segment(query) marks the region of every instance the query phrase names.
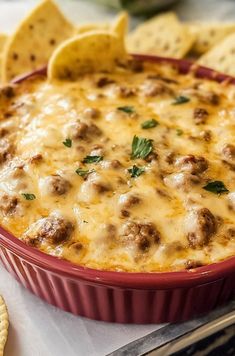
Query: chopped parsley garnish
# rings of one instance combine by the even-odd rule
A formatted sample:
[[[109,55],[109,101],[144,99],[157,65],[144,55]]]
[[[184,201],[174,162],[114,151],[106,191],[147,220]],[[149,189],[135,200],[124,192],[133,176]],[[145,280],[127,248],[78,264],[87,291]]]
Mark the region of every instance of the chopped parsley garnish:
[[[77,174],[82,177],[85,177],[90,174],[96,171],[94,169],[90,170],[87,170],[80,168],[79,167],[76,171]]]
[[[158,121],[154,119],[149,119],[151,120],[148,120],[142,123],[141,125],[142,129],[148,129],[156,127],[156,126],[160,124],[159,123]]]
[[[152,144],[153,140],[151,139],[142,138],[138,137],[135,135],[132,142],[132,152],[131,157],[132,159],[141,158],[145,158],[151,153],[153,149],[153,145]]]
[[[183,134],[183,130],[178,128],[177,127],[176,132],[177,136],[181,136]]]
[[[215,194],[221,194],[229,192],[229,191],[226,187],[222,181],[214,181],[210,182],[202,188],[205,190],[211,192]]]
[[[98,156],[94,155],[95,156],[89,156],[89,155],[85,157],[82,162],[85,163],[97,163],[103,160],[103,157],[102,156]]]
[[[31,201],[36,199],[36,196],[34,194],[26,193],[22,193],[22,196],[27,200],[31,200]]]
[[[173,105],[178,105],[186,103],[190,101],[190,98],[183,96],[178,96],[177,98],[176,96],[174,103],[173,101]]]
[[[65,138],[67,139],[63,142],[64,146],[71,148],[72,146],[72,140],[68,138]]]
[[[134,178],[138,177],[143,173],[145,172],[145,168],[143,167],[139,167],[135,165],[133,165],[133,167],[128,169],[128,171],[130,174],[132,178]]]
[[[135,111],[133,106],[121,106],[123,107],[118,107],[117,110],[122,111],[128,114],[134,113]]]

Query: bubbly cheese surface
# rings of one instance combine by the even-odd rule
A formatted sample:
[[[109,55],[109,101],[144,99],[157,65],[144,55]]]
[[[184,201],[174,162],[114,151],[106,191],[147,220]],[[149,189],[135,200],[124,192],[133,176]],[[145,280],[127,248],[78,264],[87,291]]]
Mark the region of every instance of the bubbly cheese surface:
[[[166,65],[146,64],[141,69],[122,68],[111,74],[98,73],[82,76],[78,82],[59,82],[49,83],[43,78],[35,78],[10,88],[2,88],[0,95],[0,217],[2,226],[26,243],[47,253],[91,268],[132,272],[141,271],[168,271],[185,269],[220,261],[235,254],[235,86],[194,78],[191,74],[183,75]]]

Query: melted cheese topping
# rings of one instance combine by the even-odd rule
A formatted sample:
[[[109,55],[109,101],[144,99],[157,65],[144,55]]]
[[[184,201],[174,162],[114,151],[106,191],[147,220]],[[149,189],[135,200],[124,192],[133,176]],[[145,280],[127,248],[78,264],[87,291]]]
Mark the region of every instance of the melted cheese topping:
[[[98,74],[82,76],[78,82],[58,82],[51,84],[40,78],[26,81],[12,89],[14,93],[8,90],[2,91],[0,99],[1,112],[0,129],[0,210],[1,224],[17,237],[49,254],[57,256],[78,264],[98,269],[133,271],[163,271],[190,268],[219,261],[235,254],[235,173],[233,163],[234,153],[229,145],[234,143],[235,125],[234,87],[194,78],[190,75],[182,75],[165,65],[145,64],[144,70],[137,73],[129,69],[120,69],[111,74]],[[146,158],[131,159],[133,136],[152,140],[153,150]],[[215,194],[202,188],[212,181],[222,181],[230,193]],[[130,170],[134,165],[145,170],[137,177],[131,177]],[[142,129],[142,123],[152,119],[157,121],[157,126],[147,129]],[[84,163],[85,156],[99,156],[99,162]],[[178,96],[188,97],[188,102],[174,104]],[[58,220],[55,224],[48,224],[47,217]],[[197,161],[198,157],[205,160],[203,169]]]

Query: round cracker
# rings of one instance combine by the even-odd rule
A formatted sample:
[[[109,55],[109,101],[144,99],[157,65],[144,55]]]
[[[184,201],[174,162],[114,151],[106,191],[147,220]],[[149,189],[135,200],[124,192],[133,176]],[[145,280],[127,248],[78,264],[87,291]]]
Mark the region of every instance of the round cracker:
[[[100,71],[112,71],[117,65],[117,63],[125,61],[127,58],[127,54],[125,50],[124,44],[121,38],[115,34],[105,31],[91,31],[68,40],[61,44],[54,53],[49,62],[48,71],[48,77],[51,81],[52,79],[71,80],[75,80],[82,74]]]
[[[5,345],[7,340],[8,334],[9,321],[7,309],[6,305],[3,298],[0,295],[0,356],[3,356],[4,352]]]

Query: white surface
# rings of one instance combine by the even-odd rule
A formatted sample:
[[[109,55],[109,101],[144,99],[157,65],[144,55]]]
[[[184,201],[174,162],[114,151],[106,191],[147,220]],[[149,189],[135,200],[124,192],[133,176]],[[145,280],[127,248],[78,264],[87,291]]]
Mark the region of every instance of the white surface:
[[[8,306],[10,318],[10,331],[5,356],[103,356],[110,352],[139,337],[143,336],[152,331],[161,326],[148,325],[144,326],[138,325],[133,325],[129,326],[92,321],[84,318],[77,317],[62,311],[45,303],[30,293],[19,284],[0,266],[0,292],[4,297]]]
[[[22,287],[0,266],[0,292],[4,297],[8,305],[10,317],[10,329],[9,338],[6,350],[6,356],[102,356],[130,342],[155,330],[161,326],[147,325],[143,326],[133,325],[117,325],[91,321],[68,314],[48,305],[32,295]],[[176,7],[182,18],[186,19],[195,18],[204,18],[208,19],[208,13],[210,13],[210,18],[226,18],[231,19],[235,11],[235,1],[221,1],[209,0],[201,1],[190,0],[187,2],[182,0],[182,4]],[[77,23],[97,21],[110,18],[113,14],[90,3],[86,0],[73,2],[59,0],[63,8],[67,14]],[[10,32],[20,20],[37,1],[10,1],[0,2],[0,31]],[[210,10],[205,11],[201,4],[206,4],[209,6]]]

